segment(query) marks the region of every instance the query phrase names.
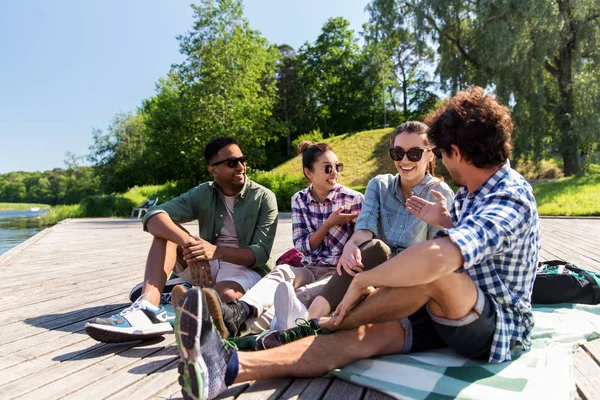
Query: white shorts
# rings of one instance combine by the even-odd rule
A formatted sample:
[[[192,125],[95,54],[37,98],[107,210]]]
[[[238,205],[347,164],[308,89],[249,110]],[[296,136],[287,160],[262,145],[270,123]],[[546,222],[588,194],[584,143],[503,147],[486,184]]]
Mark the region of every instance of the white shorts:
[[[238,283],[243,289],[246,292],[260,280],[261,276],[255,271],[245,266],[241,266],[219,260],[211,260],[209,262],[211,269],[211,275],[215,284],[224,281],[232,281]],[[188,268],[177,262],[173,272],[181,278],[193,285],[197,283],[192,279],[191,274]]]

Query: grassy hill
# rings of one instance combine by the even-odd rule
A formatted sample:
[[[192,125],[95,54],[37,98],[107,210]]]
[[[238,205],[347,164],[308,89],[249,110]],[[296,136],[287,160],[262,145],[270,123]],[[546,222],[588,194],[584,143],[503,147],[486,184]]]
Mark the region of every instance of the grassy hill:
[[[371,178],[378,174],[385,173],[396,173],[394,165],[388,154],[389,139],[394,129],[388,128],[338,136],[323,140],[332,146],[338,158],[344,165],[344,170],[341,175],[340,182],[346,186],[357,187],[365,186]],[[273,169],[271,173],[289,176],[302,176],[302,165],[300,155]]]

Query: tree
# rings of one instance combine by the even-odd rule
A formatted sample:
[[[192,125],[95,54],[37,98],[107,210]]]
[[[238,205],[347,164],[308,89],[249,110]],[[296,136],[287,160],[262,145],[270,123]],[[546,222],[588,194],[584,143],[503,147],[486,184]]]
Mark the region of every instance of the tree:
[[[410,15],[414,28],[423,42],[432,41],[437,43],[440,60],[438,70],[443,86],[454,91],[469,84],[475,84],[490,88],[513,106],[516,122],[516,141],[519,153],[526,156],[532,155],[539,159],[548,148],[548,143],[556,143],[562,156],[566,176],[581,172],[580,153],[599,138],[598,131],[600,96],[598,88],[600,52],[597,43],[600,38],[600,17],[597,0],[531,0],[515,1],[509,0],[489,1],[429,0],[402,0],[398,2],[400,12]]]
[[[304,133],[316,128],[328,134],[337,134],[361,130],[374,126],[382,115],[381,106],[381,86],[380,81],[367,53],[360,49],[353,30],[349,29],[349,21],[340,17],[330,19],[325,23],[319,36],[314,44],[306,43],[298,52],[298,74],[302,89],[302,106],[310,119],[304,123]]]
[[[101,179],[101,185],[104,192],[122,192],[133,186],[153,183],[149,169],[149,163],[146,152],[146,137],[144,117],[142,111],[135,114],[129,113],[120,113],[114,116],[108,128],[106,133],[97,129],[93,131],[93,142],[89,149],[91,154],[87,158],[96,166]],[[69,171],[78,171],[78,159],[73,159],[67,154],[66,163]]]
[[[248,21],[243,17],[242,0],[202,0],[199,5],[192,5],[194,12],[194,23],[192,29],[179,37],[181,53],[187,58],[184,62],[175,66],[168,79],[160,82],[158,94],[144,104],[144,109],[148,116],[150,148],[154,155],[160,154],[161,162],[171,173],[170,179],[185,179],[194,184],[209,177],[202,156],[204,147],[208,141],[217,136],[234,136],[242,148],[250,157],[252,166],[259,167],[267,162],[265,144],[276,139],[268,129],[272,121],[272,112],[276,101],[275,72],[278,50],[248,26]]]
[[[434,60],[434,52],[428,42],[418,40],[417,36],[408,23],[405,15],[401,14],[396,1],[390,0],[373,0],[366,8],[370,16],[369,21],[365,26],[365,38],[367,51],[376,57],[381,77],[381,81],[389,93],[389,99],[394,110],[397,111],[400,103],[403,119],[417,119],[429,110],[439,99],[434,93],[435,85],[426,69]]]

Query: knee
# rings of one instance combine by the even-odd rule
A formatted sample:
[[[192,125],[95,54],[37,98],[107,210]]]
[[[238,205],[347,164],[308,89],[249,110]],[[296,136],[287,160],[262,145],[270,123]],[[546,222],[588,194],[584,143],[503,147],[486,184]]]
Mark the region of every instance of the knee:
[[[367,263],[371,266],[376,266],[388,260],[391,255],[391,251],[389,247],[382,241],[378,239],[372,239],[365,243],[360,246],[361,252],[361,256],[363,260],[363,264]]]

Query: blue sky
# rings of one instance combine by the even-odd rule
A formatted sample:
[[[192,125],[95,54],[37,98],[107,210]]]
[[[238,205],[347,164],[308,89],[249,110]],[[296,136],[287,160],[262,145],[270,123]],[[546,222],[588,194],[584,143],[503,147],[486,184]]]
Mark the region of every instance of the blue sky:
[[[65,0],[1,0],[0,5],[0,172],[45,170],[64,166],[66,151],[81,156],[87,154],[93,128],[105,129],[116,112],[135,111],[143,99],[153,94],[156,80],[167,73],[172,63],[183,61],[175,37],[192,27],[192,15],[189,1],[139,0],[107,0],[97,1]],[[245,14],[253,28],[260,30],[271,43],[287,43],[298,49],[304,42],[315,40],[328,17],[344,16],[358,32],[369,16],[363,11],[369,0],[244,0]]]

